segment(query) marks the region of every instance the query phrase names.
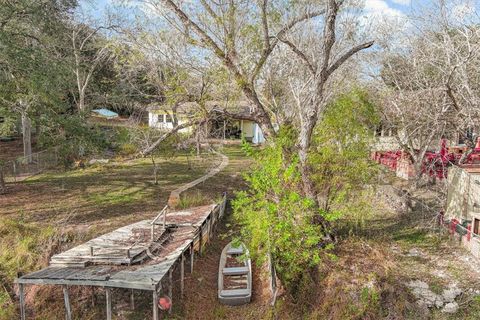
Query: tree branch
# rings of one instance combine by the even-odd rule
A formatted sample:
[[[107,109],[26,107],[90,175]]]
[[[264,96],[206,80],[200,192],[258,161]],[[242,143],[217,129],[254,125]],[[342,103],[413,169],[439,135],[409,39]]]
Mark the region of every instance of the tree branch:
[[[352,48],[347,52],[335,61],[327,70],[327,76],[331,75],[334,71],[338,69],[342,64],[355,54],[360,51],[366,49],[370,47],[374,44],[374,41],[370,41],[359,45]]]
[[[253,83],[257,77],[267,60],[269,56],[272,52],[278,43],[279,39],[283,37],[287,32],[293,28],[299,23],[310,19],[324,14],[326,10],[318,10],[320,11],[308,12],[292,20],[285,26],[273,37],[274,39],[266,50],[264,50],[260,58],[254,68],[249,82]]]
[[[307,56],[297,47],[291,42],[285,39],[278,39],[282,42],[291,48],[291,49],[300,59],[304,61],[310,71],[313,75],[317,72],[316,71],[313,65],[309,60]]]
[[[175,127],[171,130],[167,132],[160,137],[153,143],[149,146],[140,152],[141,155],[144,156],[149,154],[155,150],[162,142],[179,131],[197,124],[201,123],[205,119],[198,119],[180,124]]]

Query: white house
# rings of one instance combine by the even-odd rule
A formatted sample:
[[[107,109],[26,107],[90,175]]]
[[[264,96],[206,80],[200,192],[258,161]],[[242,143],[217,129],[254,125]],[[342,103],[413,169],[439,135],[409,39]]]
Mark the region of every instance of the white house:
[[[265,143],[265,138],[259,125],[253,121],[247,120],[239,120],[228,118],[220,114],[216,119],[209,122],[209,135],[213,138],[239,138],[243,137],[248,141],[257,144]],[[162,129],[171,129],[175,126],[173,119],[174,111],[170,108],[163,106],[153,106],[148,109],[149,114],[148,121],[148,127]],[[230,103],[215,101],[207,101],[204,107],[208,110],[215,112],[215,108],[226,110],[231,113],[240,114],[250,114],[252,110],[251,105],[245,102]],[[195,102],[188,102],[177,106],[175,113],[179,124],[187,122],[190,116],[195,110],[199,110],[199,105]],[[192,126],[179,130],[183,133],[188,133],[192,131]]]

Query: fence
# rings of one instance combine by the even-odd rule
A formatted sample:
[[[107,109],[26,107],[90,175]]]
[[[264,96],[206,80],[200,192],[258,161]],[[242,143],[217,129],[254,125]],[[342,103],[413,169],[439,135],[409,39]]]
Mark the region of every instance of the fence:
[[[59,158],[58,155],[58,148],[52,148],[40,152],[34,153],[29,157],[20,157],[14,160],[7,161],[2,168],[4,176],[6,182],[14,182],[21,181],[31,176],[39,173],[46,169],[55,167],[58,163]]]

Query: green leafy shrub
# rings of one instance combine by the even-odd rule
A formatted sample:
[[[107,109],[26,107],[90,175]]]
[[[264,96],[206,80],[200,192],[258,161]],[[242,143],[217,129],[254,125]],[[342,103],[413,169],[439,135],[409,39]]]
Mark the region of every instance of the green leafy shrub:
[[[242,226],[241,235],[251,249],[252,254],[261,264],[270,254],[279,276],[285,286],[293,293],[302,288],[304,283],[313,283],[304,277],[310,274],[308,270],[314,271],[324,257],[335,258],[332,252],[333,246],[326,241],[326,230],[316,222],[319,215],[327,224],[338,219],[357,206],[358,212],[368,212],[368,204],[363,197],[364,191],[376,171],[369,159],[369,147],[372,125],[377,119],[373,105],[369,104],[366,96],[360,92],[355,91],[348,95],[342,96],[326,108],[323,118],[316,128],[309,156],[309,160],[319,197],[318,204],[303,195],[298,154],[296,144],[298,133],[293,126],[281,127],[276,137],[262,151],[256,151],[244,142],[244,150],[256,160],[253,170],[245,176],[250,188],[246,191],[238,193],[233,203],[235,217]]]

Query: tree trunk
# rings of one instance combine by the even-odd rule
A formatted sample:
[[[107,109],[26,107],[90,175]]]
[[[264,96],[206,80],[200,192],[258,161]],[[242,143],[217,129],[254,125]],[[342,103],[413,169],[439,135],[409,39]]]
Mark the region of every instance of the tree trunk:
[[[22,122],[23,147],[24,151],[24,156],[29,164],[32,162],[32,157],[31,136],[31,122],[26,113],[27,112],[22,112],[21,118]]]
[[[200,132],[199,128],[197,128],[195,137],[196,139],[196,153],[197,157],[200,156],[200,149],[201,151],[200,144]]]
[[[79,100],[78,105],[79,111],[84,111],[85,109],[85,93],[81,90],[79,93]]]
[[[156,161],[155,163],[155,158],[152,154],[151,159],[152,163],[154,167],[154,184],[157,185],[158,185],[158,167]]]

